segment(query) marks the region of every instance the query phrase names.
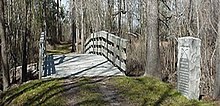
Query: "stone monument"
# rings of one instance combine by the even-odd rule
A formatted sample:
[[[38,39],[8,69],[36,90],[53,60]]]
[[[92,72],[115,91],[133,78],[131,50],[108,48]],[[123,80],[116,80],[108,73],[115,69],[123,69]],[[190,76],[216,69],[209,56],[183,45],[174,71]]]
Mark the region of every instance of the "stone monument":
[[[199,89],[201,73],[200,64],[201,54],[200,50],[201,44],[201,40],[197,38],[191,37],[182,37],[178,39],[178,59],[177,70],[178,80],[177,85],[178,91],[188,98],[189,99],[198,99],[200,95],[200,87]]]

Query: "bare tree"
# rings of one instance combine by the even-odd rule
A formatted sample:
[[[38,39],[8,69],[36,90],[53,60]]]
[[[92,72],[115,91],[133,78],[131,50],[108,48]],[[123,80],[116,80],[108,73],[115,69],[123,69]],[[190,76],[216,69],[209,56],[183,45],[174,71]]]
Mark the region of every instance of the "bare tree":
[[[3,78],[3,89],[4,91],[7,90],[8,87],[10,82],[9,75],[9,70],[8,59],[7,46],[6,39],[5,26],[4,11],[4,0],[0,0],[0,29],[1,45],[1,54],[2,62]]]
[[[72,42],[72,50],[70,51],[75,52],[76,50],[76,44],[75,46],[76,40],[76,5],[75,0],[72,0],[72,5],[71,3],[72,7],[72,8],[71,12],[72,10],[71,15],[72,16],[71,19],[72,23],[71,21],[71,28]]]
[[[28,27],[27,29],[28,25],[27,27],[28,21],[28,6],[29,2],[28,4],[29,1],[25,0],[25,12],[26,10],[25,15],[25,19],[26,17],[25,22],[25,32],[23,34],[23,41],[22,39],[23,43],[23,47],[22,45],[23,49],[22,52],[23,50],[22,59],[22,71],[21,82],[23,82],[27,81],[27,37],[28,31],[27,33]]]
[[[147,0],[147,35],[145,35],[147,40],[146,42],[147,52],[147,59],[145,70],[145,75],[155,76],[159,78],[161,77],[160,66],[160,60],[159,43],[159,33],[158,18],[159,20],[158,13],[158,0]]]
[[[115,0],[108,0],[108,13],[107,17],[108,15],[107,19],[108,17],[108,22],[107,27],[109,31],[112,31],[113,15],[114,1]]]
[[[57,18],[56,16],[57,20],[56,33],[56,39],[58,43],[59,41],[59,0],[57,0],[57,8],[56,6],[57,12]]]
[[[215,81],[214,96],[216,98],[220,97],[220,13],[219,15],[220,11],[218,14],[218,30],[217,41],[216,39],[217,46],[216,51],[217,49],[216,58],[216,70]],[[218,0],[218,6],[220,6],[220,0]]]
[[[80,18],[81,22],[80,21],[81,25],[81,53],[85,52],[84,51],[84,21],[83,23],[84,17],[84,13],[83,8],[84,8],[83,4],[83,0],[81,0],[80,5],[81,19]]]
[[[122,9],[122,0],[117,1],[119,2],[118,5],[118,13],[119,11],[118,20],[118,36],[121,36],[122,32],[121,31],[122,27],[121,29],[122,25],[121,26],[122,17],[122,11],[121,13]]]

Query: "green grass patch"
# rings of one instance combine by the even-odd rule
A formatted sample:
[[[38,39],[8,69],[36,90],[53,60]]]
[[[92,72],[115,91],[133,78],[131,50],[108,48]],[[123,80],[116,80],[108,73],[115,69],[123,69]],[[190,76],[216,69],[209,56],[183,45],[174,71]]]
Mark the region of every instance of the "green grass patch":
[[[81,79],[81,83],[85,83],[79,87],[79,91],[80,90],[78,94],[77,93],[78,98],[77,96],[78,100],[77,99],[78,103],[77,105],[84,106],[100,106],[107,105],[107,102],[103,100],[102,95],[99,91],[99,85],[96,83],[92,81],[90,80],[92,79],[86,78],[82,80]]]
[[[165,83],[153,78],[144,77],[142,78],[135,78],[121,77],[117,77],[112,79],[111,78],[110,83],[113,85],[119,90],[120,95],[126,99],[126,101],[130,101],[132,104],[148,106],[159,106],[157,105],[164,106],[211,106],[215,104],[211,102],[200,101],[194,100],[189,100],[183,96],[178,92],[169,84]]]
[[[21,105],[34,106],[60,106],[67,105],[67,103],[71,103],[67,99],[63,94],[66,92],[68,93],[69,88],[74,88],[77,92],[70,94],[73,100],[69,100],[74,101],[74,105],[87,106],[101,106],[110,105],[109,101],[105,101],[103,96],[105,95],[100,92],[100,89],[103,85],[97,82],[103,81],[105,80],[98,80],[93,78],[89,78],[85,78],[65,79],[61,80],[57,79],[49,80],[39,80],[31,81],[16,88],[9,90],[1,95],[0,106],[6,105],[7,106]],[[176,91],[170,84],[165,83],[153,78],[145,77],[140,78],[118,77],[113,77],[104,81],[110,87],[114,88],[116,93],[117,93],[116,98],[122,99],[118,101],[121,105],[125,104],[129,105],[142,106],[210,106],[217,105],[210,101],[205,101],[189,100]]]
[[[71,44],[60,44],[62,45],[57,45],[53,48],[55,49],[49,50],[47,50],[47,53],[50,54],[66,54],[71,52],[71,50],[69,49],[71,46]]]
[[[47,53],[53,55],[66,54],[70,53],[70,51],[66,50],[47,50]]]
[[[59,105],[60,106],[64,105],[64,99],[61,97],[60,92],[61,90],[62,92],[61,82],[62,82],[61,80],[57,80],[45,81],[35,80],[37,81],[32,81],[19,87],[12,89],[4,93],[0,101],[0,105],[7,105],[11,106],[16,105],[38,106],[40,105],[43,106],[55,106]]]

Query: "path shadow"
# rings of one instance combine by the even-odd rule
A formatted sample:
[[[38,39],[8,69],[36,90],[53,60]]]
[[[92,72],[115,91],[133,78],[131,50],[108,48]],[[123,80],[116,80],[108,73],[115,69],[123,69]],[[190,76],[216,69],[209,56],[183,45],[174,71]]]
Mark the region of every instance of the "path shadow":
[[[59,60],[59,62],[54,65],[58,65],[64,62],[64,59],[67,57],[64,55],[60,57],[59,57],[53,60],[55,61]]]
[[[18,97],[22,95],[23,95],[23,93],[27,92],[30,90],[40,88],[41,86],[45,86],[46,83],[48,83],[48,81],[60,81],[63,83],[61,84],[53,85],[49,87],[50,88],[44,90],[43,92],[39,92],[39,94],[33,94],[37,96],[34,96],[30,98],[24,103],[22,103],[22,105],[27,106],[33,105],[40,106],[45,103],[50,99],[51,99],[56,96],[63,96],[65,97],[67,95],[62,95],[66,93],[77,91],[76,92],[78,91],[76,90],[80,90],[80,86],[81,87],[88,84],[94,84],[108,80],[111,77],[90,77],[88,81],[88,77],[73,77],[70,79],[63,78],[55,79],[43,80],[39,82],[35,83],[32,83],[27,86],[26,86],[22,89],[13,94],[10,93],[10,91],[3,94],[1,98],[1,99],[5,96],[7,96],[4,94],[9,94],[11,95],[4,100],[5,101],[0,101],[0,106],[6,106],[11,105],[9,104]],[[77,103],[74,105],[80,105],[85,103],[79,102],[81,103]],[[70,80],[70,82],[62,82],[66,80]],[[14,90],[16,90],[15,88]],[[71,91],[72,90],[74,91]],[[55,91],[57,92],[54,92]]]
[[[25,103],[24,104],[24,105],[28,105],[26,106],[34,104],[34,102],[39,101],[37,105],[40,106],[46,102],[50,99],[54,97],[55,96],[65,94],[63,93],[67,92],[72,89],[79,88],[84,85],[90,84],[94,84],[100,82],[101,82],[108,79],[110,77],[101,77],[96,79],[98,80],[94,80],[84,81],[80,83],[76,80],[80,79],[79,80],[82,78],[87,78],[85,77],[74,77],[70,80],[75,80],[75,81],[67,83],[63,83],[62,85],[57,85],[53,86],[49,89],[47,89],[39,94],[35,97],[31,99]],[[57,91],[59,92],[55,92],[51,93],[51,91],[56,90],[58,89],[62,89]],[[61,79],[56,79],[59,80],[66,80],[66,78],[59,78]],[[94,78],[96,77],[91,77]],[[47,95],[46,97],[44,96]],[[41,99],[44,98],[43,100]]]
[[[49,79],[47,80],[42,80],[37,83],[32,83],[28,84],[24,87],[22,89],[16,88],[15,88],[11,90],[9,90],[3,93],[0,98],[1,99],[0,102],[0,106],[8,106],[13,100],[21,95],[25,92],[29,91],[30,89],[34,89],[39,87],[45,83],[49,81],[53,81],[57,79]],[[3,98],[7,96],[7,98],[3,99]],[[14,92],[16,93],[13,93]]]
[[[180,93],[177,92],[173,94],[170,94],[170,93],[172,89],[170,88],[166,90],[163,94],[164,95],[160,95],[162,96],[155,102],[153,106],[160,106],[161,104],[162,103],[169,97],[173,95],[178,95]],[[145,102],[146,102],[146,101],[145,100]],[[144,102],[144,104],[145,104],[145,103]]]
[[[54,56],[52,55],[47,55],[45,60],[46,60],[44,63],[44,68],[43,77],[49,76],[56,73],[56,71],[54,61]]]
[[[71,56],[71,58],[65,60],[65,58],[68,56],[63,55],[59,57],[54,59],[54,61],[58,61],[59,59],[59,62],[54,65],[57,65],[62,64],[62,63],[70,61],[80,57],[81,56]]]

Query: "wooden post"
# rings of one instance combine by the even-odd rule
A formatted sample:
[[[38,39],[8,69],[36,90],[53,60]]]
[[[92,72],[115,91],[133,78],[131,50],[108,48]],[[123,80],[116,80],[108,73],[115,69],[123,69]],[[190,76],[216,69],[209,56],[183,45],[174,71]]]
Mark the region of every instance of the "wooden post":
[[[197,38],[191,37],[183,37],[178,39],[178,59],[177,70],[178,80],[177,87],[179,92],[180,92],[189,99],[199,99],[200,93],[200,87],[199,89],[201,73],[200,66],[201,53],[200,50],[201,44],[201,40]]]
[[[119,52],[119,67],[121,67],[121,63],[122,59],[121,60],[122,57],[121,52],[122,54],[121,42],[121,38],[118,39]]]
[[[95,50],[94,47],[95,49],[94,45],[95,45],[94,41],[95,43],[94,39],[95,41],[94,34],[96,33],[92,33],[92,39],[93,45],[92,46],[93,50],[93,54],[95,54]]]
[[[84,17],[83,10],[83,0],[81,0],[81,53],[84,53],[84,25],[83,21]]]
[[[107,59],[109,59],[108,54],[108,48],[109,50],[108,45],[109,41],[108,40],[109,33],[107,32],[106,45],[107,43],[106,48],[107,52],[106,55]]]
[[[39,79],[43,78],[42,77],[43,66],[44,60],[44,55],[45,47],[44,49],[45,41],[44,43],[45,39],[43,38],[45,38],[45,34],[43,31],[41,34],[39,45],[39,63],[38,67],[39,71]]]
[[[90,53],[93,52],[93,54],[101,55],[105,57],[109,60],[116,66],[122,70],[125,71],[126,69],[126,58],[127,60],[126,50],[127,40],[114,35],[104,31],[99,31],[101,32],[93,33],[92,32],[91,37],[87,38],[85,45],[86,53]],[[90,49],[92,50],[88,50],[88,48]]]
[[[98,40],[99,42],[98,38],[98,34],[97,32],[95,37],[96,39],[96,54],[98,55],[99,50],[98,52],[99,49],[98,48]]]
[[[40,51],[39,56],[39,63],[38,67],[39,71],[39,79],[41,79],[42,75],[42,58],[41,51],[42,53],[41,48],[40,46],[39,53]],[[41,42],[39,45],[41,46]]]

